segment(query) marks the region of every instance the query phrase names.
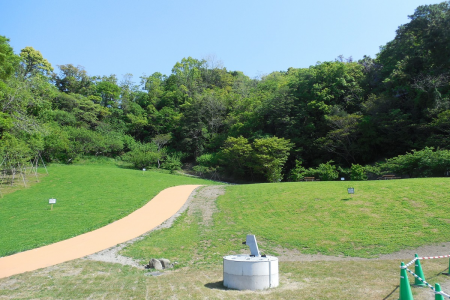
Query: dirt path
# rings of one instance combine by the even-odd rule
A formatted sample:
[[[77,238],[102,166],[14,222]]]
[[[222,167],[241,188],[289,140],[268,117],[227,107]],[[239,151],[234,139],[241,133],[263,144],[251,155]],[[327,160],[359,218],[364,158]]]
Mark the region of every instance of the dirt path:
[[[190,194],[200,185],[185,185],[183,186],[172,187],[162,191],[144,206],[131,214],[113,223],[98,229],[67,240],[39,248],[0,258],[0,278],[3,278],[29,271],[35,270],[86,256],[127,241],[134,238],[138,237],[161,224],[175,214],[185,204]]]
[[[139,268],[144,268],[144,266],[139,264],[139,262],[131,258],[118,254],[122,249],[130,244],[142,239],[150,233],[150,232],[164,228],[170,228],[175,220],[185,211],[189,208],[188,214],[199,213],[201,214],[203,220],[201,224],[208,226],[211,225],[212,217],[213,213],[217,211],[215,200],[219,195],[223,195],[225,191],[225,187],[223,185],[219,186],[204,186],[193,191],[184,204],[178,211],[163,223],[142,235],[126,242],[93,254],[85,257],[85,259],[97,261],[107,262],[133,266]]]

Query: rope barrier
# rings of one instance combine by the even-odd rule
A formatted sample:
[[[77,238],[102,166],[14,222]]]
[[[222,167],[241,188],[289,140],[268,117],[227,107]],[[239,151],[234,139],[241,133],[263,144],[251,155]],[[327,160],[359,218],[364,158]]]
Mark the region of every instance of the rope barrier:
[[[425,284],[434,291],[435,291],[435,288],[426,281],[421,278],[421,277],[417,275],[412,271],[405,266],[406,271],[407,271],[413,275],[414,277],[418,279]]]
[[[427,257],[420,257],[417,259],[426,259],[424,260],[429,259],[433,259],[442,258],[446,258],[450,257],[450,255],[443,255],[445,256],[441,256]]]
[[[412,261],[405,265],[406,269],[408,267],[415,262],[418,258],[414,258]]]
[[[444,256],[424,257],[417,257],[415,258],[407,264],[403,265],[405,266],[400,266],[401,269],[404,269],[411,274],[420,281],[422,282],[428,287],[436,294],[437,294],[441,295],[450,299],[450,295],[442,291],[438,292],[435,289],[435,288],[426,281],[409,269],[408,267],[413,264],[416,260],[424,259],[428,259],[445,258],[450,257],[450,255],[444,255]]]

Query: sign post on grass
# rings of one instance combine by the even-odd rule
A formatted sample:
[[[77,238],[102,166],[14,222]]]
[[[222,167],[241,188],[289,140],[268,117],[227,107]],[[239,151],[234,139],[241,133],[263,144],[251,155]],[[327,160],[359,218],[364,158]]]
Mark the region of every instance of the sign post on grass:
[[[353,187],[349,187],[348,190],[348,194],[354,194],[355,193],[355,189]]]
[[[57,203],[56,202],[56,199],[52,198],[50,199],[49,200],[49,204],[51,204],[51,211],[53,208],[53,204]]]
[[[143,176],[146,170],[145,168],[141,169],[143,170]]]

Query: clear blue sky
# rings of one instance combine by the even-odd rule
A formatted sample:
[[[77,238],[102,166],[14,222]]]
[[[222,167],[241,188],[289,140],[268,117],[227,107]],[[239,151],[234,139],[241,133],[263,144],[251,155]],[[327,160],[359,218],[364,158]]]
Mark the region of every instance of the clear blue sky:
[[[169,75],[174,64],[183,58],[190,56],[200,59],[214,54],[228,70],[239,70],[251,77],[287,69],[291,67],[300,68],[308,67],[319,61],[333,61],[338,55],[351,56],[357,60],[366,55],[375,56],[381,46],[393,39],[398,26],[409,21],[407,16],[413,14],[416,6],[443,2],[428,0],[321,0],[311,1],[299,0],[257,1],[235,0],[219,1],[209,0],[125,1],[103,0],[0,0],[0,34],[10,38],[10,42],[16,53],[28,45],[42,52],[43,56],[54,66],[71,63],[84,66],[89,75],[105,75],[116,74],[120,80],[125,73],[132,73],[136,82],[143,73],[148,75],[158,72]]]

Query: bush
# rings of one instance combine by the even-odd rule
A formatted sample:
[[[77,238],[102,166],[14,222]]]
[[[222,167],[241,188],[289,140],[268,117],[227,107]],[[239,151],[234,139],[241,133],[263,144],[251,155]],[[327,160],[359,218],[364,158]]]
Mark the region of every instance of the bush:
[[[196,158],[196,160],[197,164],[202,166],[209,167],[217,166],[218,163],[217,156],[215,153],[206,153]]]
[[[211,179],[216,173],[218,169],[218,161],[217,154],[215,153],[207,153],[197,157],[196,161],[198,165],[194,166],[193,169],[198,176],[202,176],[211,175]]]
[[[324,164],[320,164],[316,169],[312,168],[306,169],[302,166],[300,161],[296,160],[296,166],[290,173],[290,179],[293,181],[301,181],[305,177],[314,177],[323,181],[329,181],[337,179],[339,177],[339,173],[335,165],[332,165],[333,161],[331,160]]]
[[[450,150],[440,150],[432,151],[435,149],[431,147],[425,147],[425,149],[418,151],[414,149],[411,153],[407,153],[390,159],[386,159],[386,162],[378,165],[383,173],[394,173],[400,175],[407,175],[411,177],[448,176],[450,169]]]
[[[174,173],[176,169],[177,170],[181,169],[182,164],[181,161],[183,154],[181,153],[172,153],[174,154],[167,155],[163,163],[162,164],[162,168],[170,171],[170,173]]]
[[[349,168],[343,168],[339,166],[338,165],[337,169],[339,173],[339,177],[343,177],[347,180],[351,178],[351,169]]]
[[[366,174],[366,172],[365,167],[358,164],[352,164],[351,169],[350,175],[350,179],[353,181],[360,181],[367,180],[368,178]]]
[[[302,181],[307,170],[302,166],[302,162],[298,160],[296,160],[296,164],[294,168],[290,171],[289,176],[289,178],[290,180],[295,182]]]
[[[331,160],[324,164],[320,164],[314,173],[315,177],[319,177],[321,181],[329,181],[336,180],[339,176],[339,174],[337,170],[335,165],[332,165],[333,161]]]
[[[135,168],[140,169],[156,166],[158,162],[161,158],[161,152],[157,152],[157,146],[153,144],[146,144],[136,143],[131,151],[126,153],[127,154],[122,155],[122,160],[131,163]]]

